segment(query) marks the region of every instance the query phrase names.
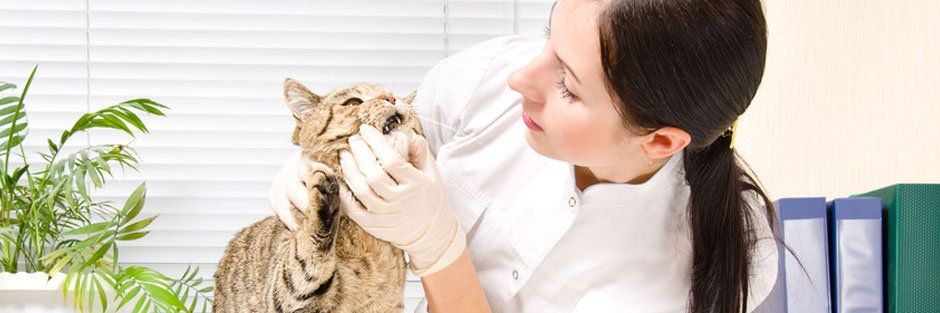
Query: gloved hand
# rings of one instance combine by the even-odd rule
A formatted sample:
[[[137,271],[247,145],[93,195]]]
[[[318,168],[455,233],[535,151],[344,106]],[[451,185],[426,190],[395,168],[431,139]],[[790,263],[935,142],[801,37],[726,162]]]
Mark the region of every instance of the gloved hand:
[[[410,260],[409,267],[416,276],[425,276],[442,269],[454,262],[466,249],[465,233],[461,228],[449,201],[444,184],[433,157],[424,138],[413,133],[409,134],[408,155],[410,163],[398,152],[389,145],[382,133],[370,126],[364,124],[360,129],[360,133],[349,138],[351,153],[344,150],[340,152],[340,164],[348,189],[341,184],[340,189],[341,206],[345,214],[371,235],[388,242],[408,253]],[[353,193],[359,201],[352,197]]]
[[[296,230],[298,225],[294,214],[295,211],[304,215],[303,208],[308,208],[309,202],[309,196],[303,181],[303,174],[308,172],[312,165],[307,163],[315,163],[302,157],[302,151],[298,151],[290,155],[282,167],[275,176],[272,186],[269,191],[269,206],[278,218],[291,230]]]

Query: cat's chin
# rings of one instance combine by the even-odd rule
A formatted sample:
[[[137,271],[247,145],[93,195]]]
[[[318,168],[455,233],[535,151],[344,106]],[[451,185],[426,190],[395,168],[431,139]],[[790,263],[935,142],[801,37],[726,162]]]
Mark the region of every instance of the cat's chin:
[[[401,155],[405,158],[404,159],[410,162],[408,150],[408,146],[409,142],[408,133],[400,128],[391,131],[389,134],[385,135],[388,140],[387,142]]]

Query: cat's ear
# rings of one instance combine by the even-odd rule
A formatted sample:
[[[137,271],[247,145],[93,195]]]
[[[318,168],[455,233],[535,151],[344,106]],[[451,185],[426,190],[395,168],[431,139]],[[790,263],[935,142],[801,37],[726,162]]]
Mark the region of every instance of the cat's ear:
[[[405,102],[409,104],[412,104],[415,98],[417,89],[415,89],[408,95],[402,99]]]
[[[301,138],[302,128],[313,134],[319,134],[327,125],[330,115],[330,109],[322,104],[323,98],[307,89],[303,84],[296,80],[287,77],[284,87],[284,92],[285,100],[295,119],[296,125],[292,138],[293,145],[301,145]]]
[[[414,119],[413,116],[416,116],[417,112],[414,112],[413,102],[415,99],[417,90],[416,89],[402,99],[403,103],[403,107],[412,109],[407,111],[411,112],[406,115],[406,120],[407,119],[414,129],[416,133],[423,136],[425,134],[422,127],[421,123]]]
[[[322,101],[322,97],[310,91],[300,82],[291,78],[286,78],[284,86],[284,96],[287,105],[295,117],[300,120],[305,120],[317,111]]]

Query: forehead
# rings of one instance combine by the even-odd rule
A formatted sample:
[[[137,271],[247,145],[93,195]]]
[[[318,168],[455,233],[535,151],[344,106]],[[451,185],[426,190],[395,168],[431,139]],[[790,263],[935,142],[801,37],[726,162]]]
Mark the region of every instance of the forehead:
[[[566,62],[578,76],[583,78],[602,79],[600,56],[600,50],[597,21],[602,2],[594,0],[563,0],[556,2],[552,13],[551,22],[553,48],[558,57]]]
[[[351,86],[342,88],[332,92],[325,98],[326,101],[339,100],[345,100],[352,97],[360,98],[363,100],[368,100],[375,97],[386,95],[391,95],[391,93],[378,85],[368,84],[356,84]]]

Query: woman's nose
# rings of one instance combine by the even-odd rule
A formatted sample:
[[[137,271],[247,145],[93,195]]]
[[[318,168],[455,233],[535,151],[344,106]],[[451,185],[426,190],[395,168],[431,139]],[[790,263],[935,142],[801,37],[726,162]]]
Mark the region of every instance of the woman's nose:
[[[510,74],[507,81],[510,88],[515,91],[521,94],[526,102],[532,104],[539,104],[544,103],[546,98],[542,89],[545,87],[540,86],[538,78],[532,68],[532,64],[531,63],[521,68],[516,70]]]
[[[524,66],[516,70],[510,74],[508,80],[509,88],[521,94],[527,103],[532,104],[541,104],[545,103],[547,96],[553,87],[552,81],[552,73],[542,61],[540,55]]]

